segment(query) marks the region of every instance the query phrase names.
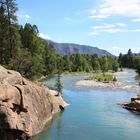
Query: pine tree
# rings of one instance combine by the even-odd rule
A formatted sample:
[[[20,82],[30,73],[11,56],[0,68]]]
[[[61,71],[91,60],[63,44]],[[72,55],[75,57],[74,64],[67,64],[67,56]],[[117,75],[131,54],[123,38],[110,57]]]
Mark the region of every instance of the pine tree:
[[[58,72],[56,81],[56,85],[57,95],[55,96],[60,96],[61,93],[62,95],[62,90],[63,86],[62,88],[61,78],[61,74]]]
[[[57,73],[57,62],[58,54],[56,54],[56,53],[52,46],[51,46],[47,44],[45,45],[44,56],[45,70],[44,74],[47,75],[52,75],[56,73]]]
[[[57,95],[55,96],[60,96],[58,95],[62,94],[62,89],[63,87],[61,81],[62,68],[63,68],[62,58],[60,56],[57,61],[57,74],[56,85]]]
[[[119,64],[118,64],[117,60],[114,60],[112,64],[112,70],[115,72],[117,72],[119,68]]]
[[[3,6],[3,4],[4,3],[0,2],[0,64],[4,64],[4,51],[5,53],[4,46],[5,48],[4,41],[5,34],[4,30],[5,22],[6,22],[4,14],[5,10]]]
[[[135,65],[136,71],[140,76],[140,57],[136,57],[135,60]]]
[[[96,57],[91,61],[93,61],[92,64],[92,66],[95,71],[96,72],[100,70],[100,65],[98,57]]]
[[[134,57],[132,52],[131,49],[129,49],[127,55],[127,62],[128,68],[134,68]]]
[[[19,32],[19,27],[17,23],[17,19],[15,14],[17,10],[17,6],[16,5],[15,0],[1,0],[0,3],[1,8],[0,12],[1,12],[0,16],[3,17],[0,19],[1,21],[0,29],[2,33],[3,32],[1,40],[2,40],[1,45],[1,50],[4,51],[4,55],[2,56],[1,57],[2,63],[6,64],[6,65],[10,63],[10,60],[15,58],[15,57],[18,53],[19,50],[21,46],[21,44]]]
[[[100,64],[103,75],[105,75],[105,71],[106,73],[109,69],[108,68],[108,60],[106,56],[102,57],[100,60]]]
[[[120,53],[118,59],[119,66],[122,67],[122,61],[123,57],[122,53]]]
[[[9,44],[8,43],[9,47],[9,51],[12,53],[10,54],[11,56],[9,57],[13,58],[15,52],[14,51],[15,46],[16,48],[15,44],[16,46],[16,41],[17,41],[15,37],[17,32],[16,26],[15,26],[17,19],[15,14],[17,10],[16,3],[15,5],[15,0],[5,0],[6,13],[8,21],[8,28],[9,34],[8,36],[9,40],[8,38]]]

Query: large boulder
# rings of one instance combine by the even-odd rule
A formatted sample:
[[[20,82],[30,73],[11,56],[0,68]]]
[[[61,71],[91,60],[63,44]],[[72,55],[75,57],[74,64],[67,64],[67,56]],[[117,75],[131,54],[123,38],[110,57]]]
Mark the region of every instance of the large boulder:
[[[140,113],[140,97],[135,97],[130,99],[132,100],[129,102],[123,103],[122,106],[124,108],[128,110],[129,110]]]
[[[54,114],[60,111],[67,106],[67,105],[61,96],[56,96],[56,91],[53,91],[44,86],[41,86],[30,81],[24,78],[20,75],[20,73],[14,71],[8,70],[0,66],[0,131],[0,135],[4,136],[4,134],[7,134],[7,139],[5,140],[8,140],[8,132],[10,133],[14,133],[15,137],[20,137],[17,135],[22,134],[20,135],[24,140],[26,137],[30,137],[35,135],[42,131],[47,121],[48,121],[52,118]],[[12,140],[11,135],[9,140]]]

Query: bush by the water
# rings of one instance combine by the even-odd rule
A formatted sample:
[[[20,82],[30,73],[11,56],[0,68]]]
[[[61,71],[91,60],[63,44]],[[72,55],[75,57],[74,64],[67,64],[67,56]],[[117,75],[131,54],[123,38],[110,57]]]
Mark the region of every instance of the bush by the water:
[[[115,76],[111,75],[97,75],[95,76],[91,76],[86,79],[87,80],[95,80],[99,82],[112,82],[115,81],[113,82],[117,81],[117,78]]]
[[[137,96],[140,97],[140,93],[138,93]]]

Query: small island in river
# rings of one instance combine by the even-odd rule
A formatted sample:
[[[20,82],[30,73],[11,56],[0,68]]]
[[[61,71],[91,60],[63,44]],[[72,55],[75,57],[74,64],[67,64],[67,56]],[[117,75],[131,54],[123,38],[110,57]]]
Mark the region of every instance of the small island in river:
[[[117,90],[117,89],[120,90],[124,90],[138,94],[139,94],[140,90],[140,89],[139,85],[131,85],[126,82],[128,81],[123,81],[119,79],[120,75],[121,77],[122,75],[127,77],[128,75],[127,71],[125,70],[121,72],[111,73],[107,73],[104,77],[102,74],[98,75],[91,76],[84,79],[76,82],[76,86],[92,87],[95,88],[107,88]]]

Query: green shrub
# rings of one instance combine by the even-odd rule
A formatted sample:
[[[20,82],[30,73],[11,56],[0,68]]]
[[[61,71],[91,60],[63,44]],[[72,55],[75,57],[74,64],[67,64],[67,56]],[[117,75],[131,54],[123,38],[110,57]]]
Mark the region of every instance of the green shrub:
[[[117,81],[117,78],[112,75],[98,75],[94,76],[91,76],[85,79],[88,80],[96,80],[100,82],[110,82]]]
[[[114,76],[113,81],[117,81],[117,78],[115,77]]]
[[[101,78],[98,78],[99,83],[101,80]]]

